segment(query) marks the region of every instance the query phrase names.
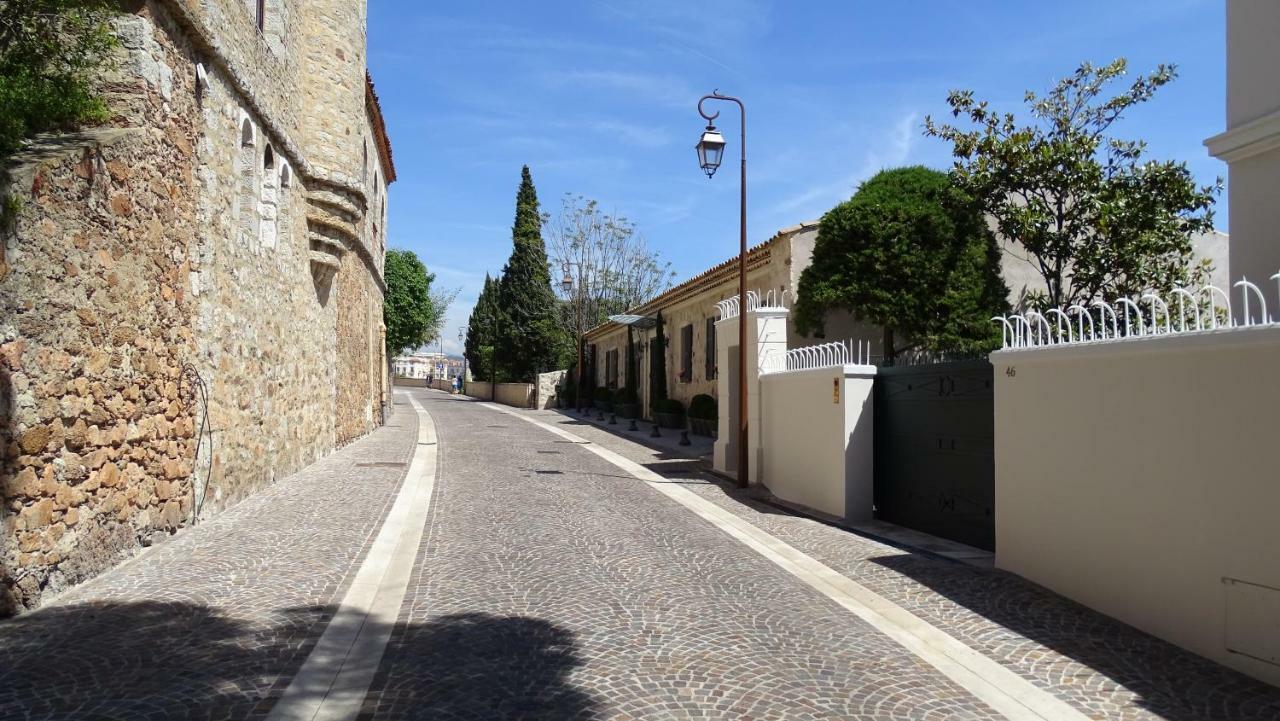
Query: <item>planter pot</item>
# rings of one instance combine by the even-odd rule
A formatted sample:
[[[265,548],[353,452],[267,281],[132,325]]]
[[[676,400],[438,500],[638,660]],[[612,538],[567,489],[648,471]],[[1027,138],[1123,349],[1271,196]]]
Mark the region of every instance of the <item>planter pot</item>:
[[[638,417],[639,413],[639,405],[636,403],[615,403],[615,409],[618,415],[625,419],[633,419]]]
[[[685,418],[684,414],[678,414],[658,412],[656,415],[660,426],[664,428],[679,430],[685,428]]]
[[[690,431],[696,435],[711,437],[713,438],[717,436],[718,428],[718,421],[715,419],[703,419],[689,417]]]
[[[611,401],[599,400],[595,400],[593,403],[595,408],[600,411],[606,413],[611,412],[613,408],[613,404]]]

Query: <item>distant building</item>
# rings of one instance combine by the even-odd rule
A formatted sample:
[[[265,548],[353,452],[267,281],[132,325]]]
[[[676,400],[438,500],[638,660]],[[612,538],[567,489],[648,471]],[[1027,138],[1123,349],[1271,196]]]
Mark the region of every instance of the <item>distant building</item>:
[[[420,352],[395,357],[392,362],[392,369],[395,376],[402,378],[425,378],[429,377],[449,379],[461,375],[463,368],[463,361],[440,353],[426,352]]]

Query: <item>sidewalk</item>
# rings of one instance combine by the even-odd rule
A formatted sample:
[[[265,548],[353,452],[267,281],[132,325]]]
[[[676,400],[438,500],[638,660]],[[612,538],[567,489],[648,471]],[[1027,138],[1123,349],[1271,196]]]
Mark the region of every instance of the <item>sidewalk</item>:
[[[0,718],[56,719],[75,718],[159,718],[232,719],[261,718],[301,665],[350,584],[403,481],[417,438],[417,418],[412,408],[402,404],[384,426],[207,521],[73,589],[41,609],[0,623]]]

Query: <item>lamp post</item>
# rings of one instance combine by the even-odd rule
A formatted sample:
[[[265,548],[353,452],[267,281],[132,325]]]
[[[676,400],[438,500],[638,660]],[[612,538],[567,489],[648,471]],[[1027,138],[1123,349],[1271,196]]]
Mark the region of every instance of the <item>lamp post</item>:
[[[581,264],[577,264],[579,271],[579,278],[576,286],[577,292],[574,297],[577,309],[576,315],[577,375],[575,386],[575,406],[580,413],[582,409],[581,394],[583,379],[583,344],[582,291]],[[566,260],[563,264],[564,274],[562,281],[562,288],[567,295],[575,290],[575,284],[571,274],[572,263]]]
[[[715,100],[736,103],[739,109],[741,121],[740,222],[739,286],[739,299],[738,404],[738,426],[737,458],[738,486],[745,489],[748,485],[748,410],[746,368],[746,314],[747,310],[746,271],[747,246],[746,233],[746,203],[745,108],[741,100],[734,97],[719,94],[718,90],[704,96],[698,102],[698,113],[709,123],[696,146],[700,166],[710,179],[722,162],[726,141],[713,124],[720,112],[708,114],[703,107],[708,100]]]
[[[465,395],[465,387],[467,380],[467,359],[464,347],[463,356],[463,366],[461,379],[459,385],[461,393]],[[458,329],[458,339],[460,346],[463,346],[465,342],[465,328],[460,326]]]

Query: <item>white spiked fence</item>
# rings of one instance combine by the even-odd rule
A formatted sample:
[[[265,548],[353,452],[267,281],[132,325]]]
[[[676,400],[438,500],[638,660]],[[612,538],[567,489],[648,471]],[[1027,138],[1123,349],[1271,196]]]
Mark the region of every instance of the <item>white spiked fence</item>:
[[[790,349],[784,353],[771,352],[761,359],[760,373],[764,374],[817,369],[854,364],[859,365],[869,365],[871,356],[870,342],[848,340]]]
[[[1242,279],[1232,286],[1239,291],[1237,304],[1233,309],[1232,294],[1211,284],[1194,291],[1177,287],[1164,297],[1150,292],[1136,298],[1119,298],[1112,301],[1096,300],[1086,306],[1079,304],[1039,312],[1031,310],[1024,313],[993,317],[991,322],[1002,324],[1004,350],[1011,350],[1086,343],[1107,342],[1235,328],[1280,325],[1280,314],[1270,315],[1265,292],[1252,282]],[[1280,272],[1271,277],[1277,284],[1278,291],[1276,308],[1280,309]]]
[[[763,294],[757,290],[747,290],[747,297],[748,312],[761,309],[786,309],[786,302],[789,291],[780,292],[771,290]],[[739,297],[735,295],[715,303],[719,321],[738,317],[741,313]]]

